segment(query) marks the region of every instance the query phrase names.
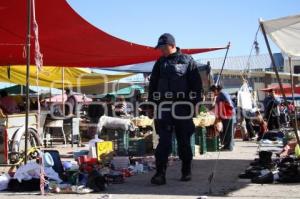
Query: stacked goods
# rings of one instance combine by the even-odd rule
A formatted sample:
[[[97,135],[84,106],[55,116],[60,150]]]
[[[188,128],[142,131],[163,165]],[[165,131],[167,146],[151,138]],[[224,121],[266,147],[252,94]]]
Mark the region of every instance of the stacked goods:
[[[101,132],[100,138],[106,141],[112,141],[113,143],[113,148],[117,155],[126,155],[128,154],[129,140],[129,135],[128,131],[121,130],[117,130],[103,129],[102,134]]]
[[[210,152],[214,152],[219,151],[219,146],[220,144],[219,137],[216,137],[212,138],[208,138],[206,139],[207,151]]]
[[[172,156],[178,156],[178,147],[176,138],[175,134],[173,134],[172,139]],[[195,156],[195,135],[194,133],[191,137],[191,144],[193,156]]]
[[[128,153],[130,156],[142,156],[146,154],[146,142],[144,138],[132,138],[129,140],[129,144]]]
[[[150,117],[144,116],[143,115],[139,117],[136,117],[131,120],[135,126],[139,127],[143,127],[152,126],[153,120],[153,119],[148,118]]]
[[[299,158],[292,156],[287,156],[278,158],[278,157],[274,158],[272,151],[259,151],[259,158],[256,158],[245,171],[239,175],[239,178],[246,179],[250,179],[252,183],[262,184],[283,183],[300,183],[300,171],[299,164],[300,166]]]
[[[214,124],[216,119],[215,115],[212,114],[208,112],[200,112],[199,115],[198,114],[196,118],[193,118],[193,119],[195,126],[199,127],[203,127],[210,126]]]
[[[197,127],[196,130],[195,134],[196,142],[197,143],[199,144],[200,150],[200,154],[205,154],[207,151],[206,137],[207,131],[205,127],[204,128],[202,127]]]
[[[206,142],[207,150],[208,152],[212,152],[219,151],[219,144],[220,146],[219,138],[219,134],[215,127],[216,126],[209,126],[211,127],[206,127],[207,131]]]

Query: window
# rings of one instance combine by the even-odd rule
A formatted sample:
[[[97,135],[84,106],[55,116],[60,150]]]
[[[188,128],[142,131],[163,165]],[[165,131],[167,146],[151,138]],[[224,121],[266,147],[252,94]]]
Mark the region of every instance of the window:
[[[294,65],[294,74],[300,74],[300,65]]]

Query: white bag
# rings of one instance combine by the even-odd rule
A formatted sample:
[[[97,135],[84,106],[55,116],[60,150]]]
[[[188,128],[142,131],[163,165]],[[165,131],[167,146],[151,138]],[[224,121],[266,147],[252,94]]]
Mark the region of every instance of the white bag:
[[[4,174],[0,176],[0,191],[6,190],[8,187],[9,182],[11,178],[8,174]]]
[[[237,106],[243,109],[244,110],[251,110],[253,107],[253,103],[252,96],[249,90],[248,84],[246,83],[244,83],[238,92],[237,101]]]

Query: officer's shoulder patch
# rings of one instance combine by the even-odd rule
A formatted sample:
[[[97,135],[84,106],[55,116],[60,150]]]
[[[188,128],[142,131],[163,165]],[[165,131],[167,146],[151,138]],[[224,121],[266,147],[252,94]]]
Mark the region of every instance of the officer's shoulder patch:
[[[184,61],[182,62],[187,63],[191,61],[192,60],[193,60],[192,56],[187,54],[181,54],[181,61]]]

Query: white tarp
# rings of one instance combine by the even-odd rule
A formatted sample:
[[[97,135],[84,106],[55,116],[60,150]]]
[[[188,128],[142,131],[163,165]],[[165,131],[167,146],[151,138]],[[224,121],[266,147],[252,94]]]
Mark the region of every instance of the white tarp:
[[[132,73],[151,73],[152,71],[152,69],[155,63],[153,60],[152,62],[148,62],[137,64],[122,66],[118,67],[106,68],[102,68],[103,70],[120,71],[118,72],[130,71]]]
[[[292,57],[300,57],[300,15],[294,15],[296,16],[291,16],[270,20],[266,21],[262,21],[263,24],[266,32],[270,37],[278,46],[281,50],[289,56]]]

